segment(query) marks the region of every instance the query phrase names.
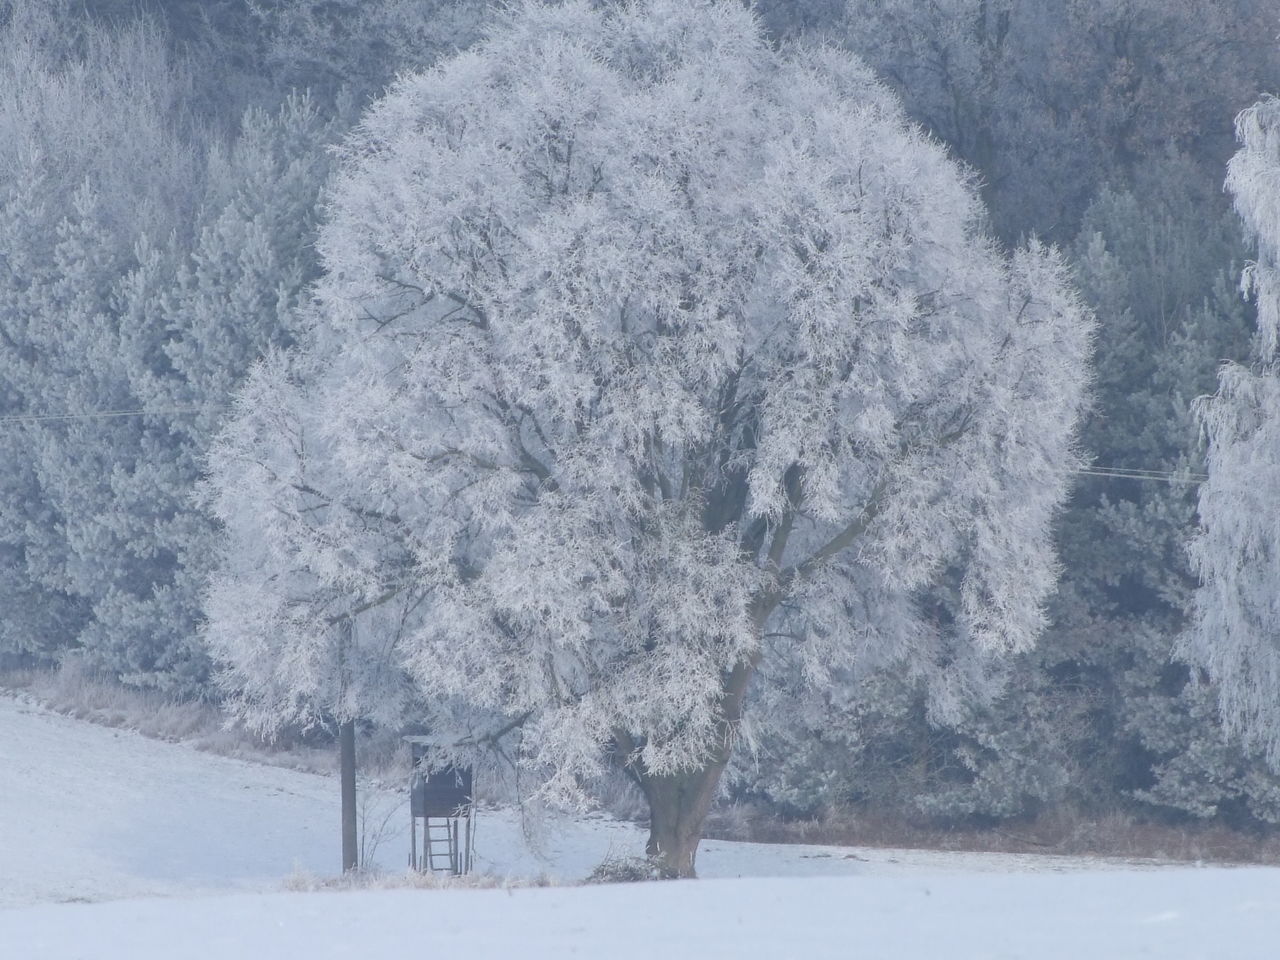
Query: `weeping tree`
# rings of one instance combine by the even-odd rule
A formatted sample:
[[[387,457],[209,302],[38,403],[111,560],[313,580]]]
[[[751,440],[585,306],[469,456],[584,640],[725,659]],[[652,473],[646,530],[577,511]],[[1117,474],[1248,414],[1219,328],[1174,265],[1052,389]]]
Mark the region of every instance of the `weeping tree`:
[[[549,802],[581,805],[603,773],[618,767],[637,783],[651,810],[649,850],[666,876],[692,876],[703,823],[732,754],[773,711],[751,711],[753,676],[772,666],[817,689],[840,683],[853,663],[932,662],[942,702],[978,694],[977,671],[944,665],[1027,647],[1043,624],[1042,602],[1056,575],[1048,524],[1068,485],[1092,322],[1071,289],[1058,254],[1033,243],[1006,259],[982,232],[983,213],[971,182],[856,59],[826,47],[770,49],[751,13],[734,3],[651,0],[603,8],[582,1],[514,4],[478,46],[427,73],[399,79],[346,142],[319,246],[325,269],[298,348],[260,369],[210,461],[221,514],[232,519],[228,557],[249,546],[256,559],[226,589],[209,613],[222,659],[253,701],[255,678],[279,673],[319,632],[278,632],[276,654],[263,655],[264,622],[325,622],[322,594],[383,619],[385,645],[416,687],[445,763],[496,750]],[[284,407],[297,417],[288,431],[268,423]]]
[[[1217,682],[1219,704],[1229,729],[1263,752],[1272,765],[1280,768],[1280,612],[1275,585],[1280,581],[1280,516],[1274,508],[1280,465],[1280,285],[1280,101],[1267,99],[1242,112],[1236,121],[1240,148],[1229,164],[1227,184],[1250,239],[1256,243],[1258,258],[1244,271],[1242,289],[1256,298],[1258,327],[1254,365],[1226,364],[1220,373],[1218,393],[1198,401],[1198,412],[1208,443],[1208,480],[1200,487],[1200,530],[1190,545],[1192,565],[1202,581],[1195,598],[1193,622],[1182,640],[1183,652]]]

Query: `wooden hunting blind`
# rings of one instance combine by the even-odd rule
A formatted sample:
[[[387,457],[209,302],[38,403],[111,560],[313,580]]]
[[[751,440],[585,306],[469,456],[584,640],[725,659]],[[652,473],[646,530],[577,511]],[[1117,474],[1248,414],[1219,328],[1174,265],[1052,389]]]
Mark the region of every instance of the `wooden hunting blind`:
[[[434,770],[429,767],[429,744],[424,737],[405,737],[411,746],[412,764],[409,786],[411,819],[410,868],[426,871],[442,871],[461,876],[471,871],[474,848],[473,770],[468,767],[448,766]],[[418,839],[421,820],[421,845]]]

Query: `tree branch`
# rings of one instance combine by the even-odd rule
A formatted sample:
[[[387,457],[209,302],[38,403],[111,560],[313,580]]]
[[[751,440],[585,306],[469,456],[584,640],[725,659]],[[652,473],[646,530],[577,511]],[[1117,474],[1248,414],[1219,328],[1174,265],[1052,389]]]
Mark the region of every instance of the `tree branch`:
[[[501,739],[509,733],[523,726],[534,715],[531,709],[519,715],[498,729],[479,735],[470,735],[459,740],[451,745],[456,748],[463,747],[490,745],[496,746]]]
[[[782,579],[788,584],[804,577],[820,565],[849,547],[861,537],[879,514],[888,485],[888,480],[881,480],[872,491],[860,514],[806,560],[784,572]]]
[[[331,616],[323,622],[330,626],[349,620],[392,600],[406,589],[407,584],[402,584],[386,592],[378,597],[350,610]]]

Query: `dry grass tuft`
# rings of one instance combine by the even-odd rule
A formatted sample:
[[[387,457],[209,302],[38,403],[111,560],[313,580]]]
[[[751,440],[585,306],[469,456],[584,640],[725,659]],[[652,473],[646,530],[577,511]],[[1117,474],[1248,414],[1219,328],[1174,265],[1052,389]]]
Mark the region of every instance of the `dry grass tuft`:
[[[361,870],[339,875],[322,876],[298,869],[284,881],[284,889],[293,892],[337,892],[363,890],[413,889],[422,890],[475,889],[517,889],[556,886],[546,875],[533,878],[500,877],[489,874],[471,874],[459,876],[437,872],[422,872],[410,870],[401,873]]]
[[[610,852],[583,881],[584,884],[630,883],[652,881],[661,878],[657,860],[649,857],[627,856]]]
[[[108,727],[129,730],[149,738],[171,742],[182,742],[207,753],[271,764],[305,772],[328,774],[336,768],[335,750],[305,746],[294,743],[270,743],[233,724],[216,704],[203,701],[183,700],[161,691],[129,687],[85,668],[71,657],[59,669],[25,669],[0,672],[0,688],[15,692],[52,712]]]
[[[1280,865],[1280,831],[1246,832],[1211,823],[1167,824],[1144,820],[1125,812],[1092,818],[1067,809],[1049,812],[1034,820],[1011,825],[950,827],[922,824],[892,814],[852,810],[834,811],[812,820],[783,820],[746,805],[731,805],[714,812],[707,824],[707,838],[769,843],[794,843],[887,848],[1084,856],[1148,861],[1253,865]]]

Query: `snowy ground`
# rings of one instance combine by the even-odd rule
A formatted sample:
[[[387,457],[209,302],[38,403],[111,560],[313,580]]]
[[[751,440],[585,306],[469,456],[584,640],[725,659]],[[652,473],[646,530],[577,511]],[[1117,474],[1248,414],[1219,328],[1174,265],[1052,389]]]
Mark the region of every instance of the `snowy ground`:
[[[56,716],[0,695],[0,959],[5,960],[137,960],[382,957],[450,949],[469,957],[726,957],[776,960],[787,957],[944,958],[1272,958],[1280,941],[1280,869],[1159,868],[1076,859],[708,842],[699,855],[700,882],[607,887],[498,890],[396,890],[353,893],[281,893],[284,878],[293,873],[333,874],[338,816],[335,782],[327,778],[233,761]],[[608,854],[635,854],[643,841],[635,827],[601,819],[557,825],[540,854],[529,851],[516,816],[492,810],[480,818],[477,851],[480,869],[501,876],[579,879]],[[394,813],[377,858],[389,870],[402,870],[408,846],[395,796],[384,795],[373,807]]]

